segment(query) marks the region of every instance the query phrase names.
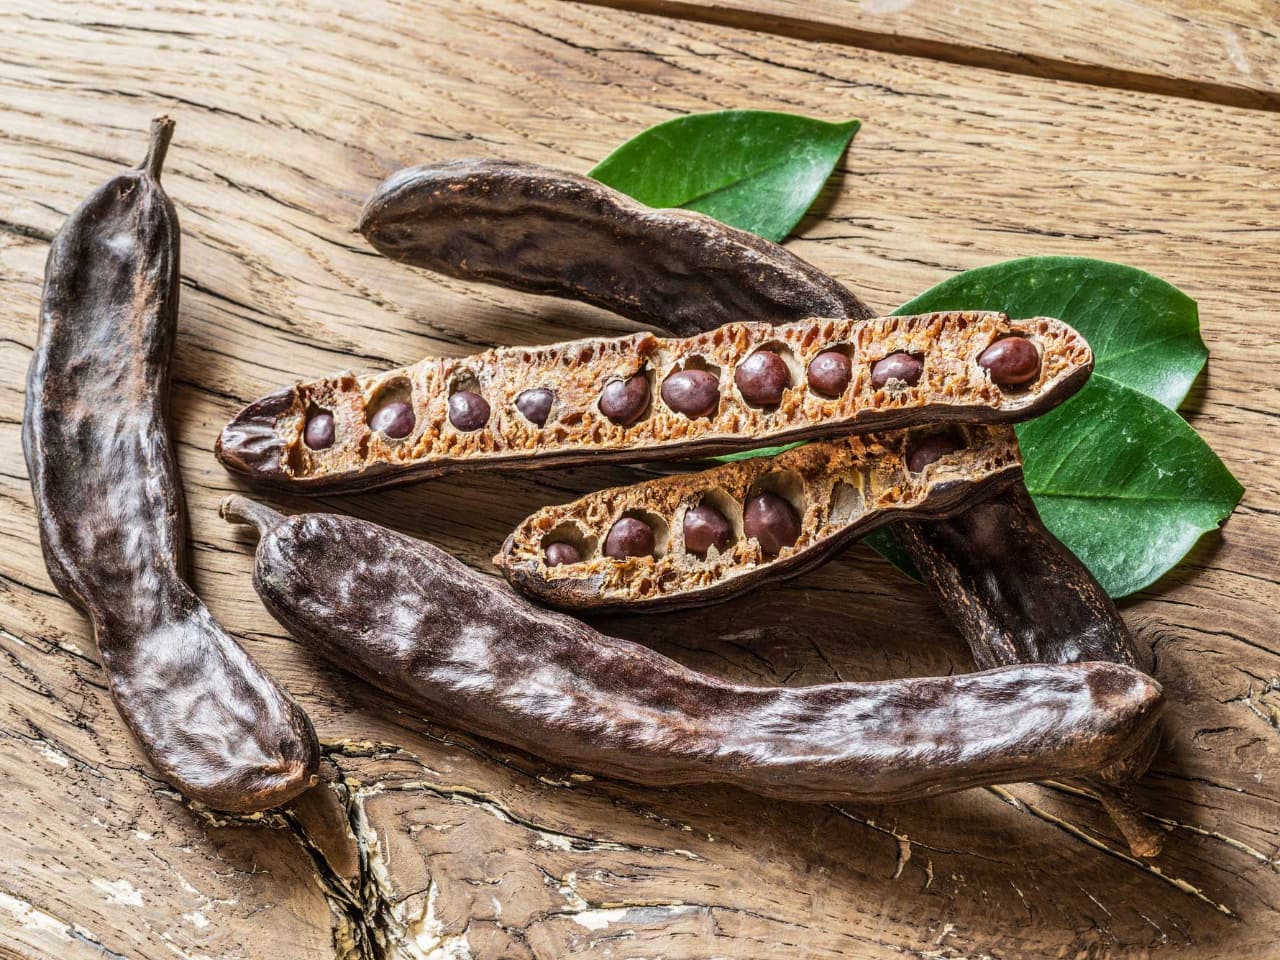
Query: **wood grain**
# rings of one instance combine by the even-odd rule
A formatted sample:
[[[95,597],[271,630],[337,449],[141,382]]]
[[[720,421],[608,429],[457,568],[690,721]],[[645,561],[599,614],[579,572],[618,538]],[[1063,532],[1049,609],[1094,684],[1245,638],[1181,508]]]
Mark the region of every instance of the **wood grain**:
[[[1280,126],[1274,113],[1040,79],[679,20],[552,2],[323,5],[173,2],[49,4],[16,0],[0,19],[0,527],[1,781],[6,799],[0,850],[0,955],[24,957],[753,957],[1186,956],[1267,955],[1280,933],[1280,681],[1275,353],[1280,323],[1274,252],[1280,239]],[[866,123],[793,247],[886,310],[956,270],[1026,253],[1076,253],[1125,261],[1164,275],[1198,300],[1212,360],[1186,412],[1249,490],[1235,517],[1175,572],[1123,610],[1153,651],[1171,702],[1170,736],[1138,798],[1170,838],[1154,865],[1132,861],[1095,801],[1063,787],[1023,785],[899,807],[847,809],[769,802],[728,789],[642,789],[586,778],[410,716],[371,690],[314,662],[264,613],[249,585],[250,545],[216,518],[216,501],[236,485],[212,460],[213,437],[240,404],[296,377],[396,366],[419,357],[631,329],[625,321],[585,308],[429,276],[376,257],[351,230],[361,199],[384,174],[406,163],[472,155],[515,157],[582,170],[630,135],[671,115],[749,105]],[[149,115],[163,109],[179,122],[164,179],[184,225],[184,290],[172,415],[193,529],[192,581],[214,612],[305,703],[327,745],[327,785],[280,814],[231,821],[190,809],[148,771],[115,715],[83,619],[53,593],[41,561],[18,433],[47,239],[90,187],[140,156]],[[800,580],[711,611],[599,621],[694,666],[745,681],[798,684],[971,669],[967,654],[922,593],[860,548]],[[322,502],[428,538],[482,569],[511,526],[536,507],[653,471],[585,468],[570,472],[473,478]]]
[[[1033,3],[1006,3],[999,0],[959,3],[950,0],[588,0],[604,6],[768,32],[799,39],[816,40],[1028,76],[1106,86],[1257,109],[1280,110],[1280,33],[1276,32],[1274,12],[1255,0],[1039,0]]]

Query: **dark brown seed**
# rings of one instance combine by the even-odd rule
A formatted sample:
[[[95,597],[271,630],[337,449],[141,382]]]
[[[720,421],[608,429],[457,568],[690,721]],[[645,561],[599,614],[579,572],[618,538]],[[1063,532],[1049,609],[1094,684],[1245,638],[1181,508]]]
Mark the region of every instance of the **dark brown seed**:
[[[713,545],[721,552],[725,551],[732,541],[733,533],[730,523],[720,511],[711,506],[704,504],[688,510],[683,517],[683,532],[686,551],[703,557]]]
[[[662,385],[661,394],[664,403],[672,409],[691,418],[708,417],[715,413],[719,404],[719,387],[718,378],[706,370],[689,369],[676,372],[667,377]]]
[[[957,451],[962,446],[956,437],[948,433],[936,433],[922,437],[910,444],[907,455],[907,464],[910,472],[917,473],[944,456]]]
[[[335,423],[332,413],[325,411],[318,411],[307,420],[304,431],[304,441],[307,447],[313,450],[321,450],[329,448],[333,444],[335,437]]]
[[[914,387],[919,381],[923,368],[923,362],[919,357],[903,352],[895,352],[876,362],[872,367],[871,382],[874,389],[881,389],[891,380],[898,380]]]
[[[380,432],[393,439],[402,439],[412,432],[416,419],[410,403],[400,401],[392,401],[381,406],[373,415],[369,422],[373,431]]]
[[[739,365],[735,373],[735,382],[743,397],[750,403],[757,406],[774,406],[780,403],[783,393],[791,384],[790,373],[784,361],[775,351],[761,350],[754,353]]]
[[[519,412],[529,421],[540,427],[545,425],[555,399],[555,394],[552,390],[545,388],[536,388],[524,391],[516,398],[515,404]]]
[[[450,395],[448,403],[448,415],[451,424],[460,431],[469,432],[477,430],[488,422],[490,415],[490,407],[487,401],[479,394],[473,391],[459,391]]]
[[[851,361],[845,353],[837,350],[829,350],[818,354],[810,363],[807,370],[807,377],[810,385],[821,394],[833,397],[839,396],[846,390],[851,380]]]
[[[649,385],[644,373],[639,373],[626,380],[615,380],[608,383],[602,392],[599,404],[600,411],[617,425],[628,426],[639,420],[649,404]]]
[[[747,501],[744,511],[743,528],[746,536],[757,540],[767,556],[777,555],[784,547],[790,547],[798,540],[801,530],[800,517],[791,503],[778,494],[766,492],[758,494]]]
[[[544,552],[546,566],[553,567],[561,565],[578,563],[581,559],[580,551],[571,544],[563,542],[557,542],[546,545]]]
[[[655,541],[652,529],[642,520],[632,517],[623,517],[612,526],[606,537],[604,548],[605,555],[615,559],[622,559],[639,556],[653,556],[655,548]]]
[[[1025,337],[1011,336],[998,340],[984,351],[978,359],[979,364],[987,370],[993,382],[1002,386],[1012,386],[1023,385],[1036,379],[1039,375],[1041,363],[1039,353],[1034,344]]]

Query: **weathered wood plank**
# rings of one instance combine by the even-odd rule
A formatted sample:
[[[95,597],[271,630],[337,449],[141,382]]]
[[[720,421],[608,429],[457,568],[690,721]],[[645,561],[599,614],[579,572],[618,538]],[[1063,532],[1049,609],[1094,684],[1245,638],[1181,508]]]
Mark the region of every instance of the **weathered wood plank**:
[[[959,4],[946,0],[587,0],[604,6],[834,43],[1041,78],[1056,79],[1267,110],[1280,110],[1280,39],[1271,5],[1257,0],[1234,0],[1226,3],[1189,0],[1050,0],[1013,4],[992,0]]]
[[[7,797],[0,860],[0,954],[267,957],[288,941],[299,956],[759,956],[769,949],[810,957],[1133,955],[1157,949],[1196,958],[1255,952],[1276,940],[1280,861],[1276,534],[1275,364],[1280,296],[1274,281],[1280,127],[1273,114],[1046,81],[567,3],[366,4],[353,11],[213,4],[55,7],[28,1],[8,6],[0,38],[0,299],[7,322],[0,343],[0,684],[0,781]],[[1172,832],[1158,871],[1122,858],[1120,841],[1093,801],[1054,787],[1021,786],[901,807],[838,810],[770,802],[725,789],[661,791],[590,779],[421,721],[313,660],[265,615],[250,589],[248,544],[216,518],[216,501],[235,486],[209,454],[218,427],[242,402],[294,377],[399,364],[422,355],[628,329],[594,310],[433,278],[373,256],[350,229],[361,199],[385,172],[407,162],[477,154],[520,157],[582,170],[645,125],[688,111],[748,105],[865,119],[866,127],[794,247],[887,309],[955,270],[1025,253],[1081,253],[1131,262],[1163,274],[1198,298],[1213,360],[1190,408],[1195,423],[1251,489],[1238,515],[1179,571],[1124,610],[1156,649],[1159,675],[1171,695],[1171,740],[1139,798]],[[173,411],[193,535],[193,580],[213,610],[305,702],[329,748],[329,785],[283,816],[224,824],[189,810],[143,767],[114,713],[82,618],[48,591],[19,444],[23,376],[33,341],[45,240],[89,187],[137,156],[149,114],[161,108],[179,120],[165,178],[184,225],[184,292]],[[747,681],[801,683],[969,669],[967,655],[922,594],[860,549],[793,584],[708,612],[603,622],[690,664]],[[646,471],[583,470],[422,486],[326,502],[434,540],[482,569],[509,526],[537,506]]]

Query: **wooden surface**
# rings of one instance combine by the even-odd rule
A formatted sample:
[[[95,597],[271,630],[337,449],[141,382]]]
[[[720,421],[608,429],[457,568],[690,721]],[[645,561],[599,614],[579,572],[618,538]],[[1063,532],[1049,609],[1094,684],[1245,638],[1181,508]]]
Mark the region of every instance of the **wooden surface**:
[[[0,955],[47,958],[526,958],[1272,956],[1280,933],[1280,593],[1277,589],[1277,334],[1280,329],[1280,119],[1275,112],[1015,73],[689,20],[565,3],[396,4],[7,2],[0,17],[0,523],[0,790]],[[791,246],[886,310],[956,270],[1028,253],[1075,253],[1127,261],[1165,276],[1197,299],[1212,359],[1185,412],[1249,489],[1235,517],[1175,572],[1123,609],[1155,654],[1170,702],[1168,740],[1137,797],[1168,835],[1165,854],[1149,865],[1130,859],[1094,800],[1055,786],[1019,785],[898,807],[838,808],[769,802],[728,789],[643,789],[587,778],[415,717],[313,660],[266,615],[249,586],[250,546],[216,517],[216,501],[235,486],[210,455],[218,427],[241,403],[295,377],[394,366],[423,356],[629,329],[601,312],[431,277],[374,256],[351,227],[362,198],[385,173],[406,163],[472,155],[515,157],[584,170],[631,134],[676,114],[734,106],[767,107],[865,123],[837,176]],[[163,109],[179,122],[164,181],[183,219],[183,304],[172,406],[193,535],[192,580],[215,613],[308,707],[326,747],[326,784],[284,812],[229,820],[191,809],[148,770],[116,718],[83,618],[53,593],[41,561],[18,432],[48,237],[90,187],[141,155],[149,115]],[[602,622],[697,667],[750,682],[796,684],[971,669],[966,651],[918,589],[860,547],[805,578],[711,611]],[[324,502],[431,539],[482,569],[508,529],[533,508],[647,471],[587,469],[536,476],[472,478]],[[1272,17],[1240,0],[1238,21],[1265,33]]]
[[[666,15],[937,60],[1012,73],[1121,88],[1267,110],[1280,110],[1280,33],[1276,29],[1276,4],[1254,0],[1040,0],[1018,3],[958,3],[953,0],[589,0],[605,6]]]

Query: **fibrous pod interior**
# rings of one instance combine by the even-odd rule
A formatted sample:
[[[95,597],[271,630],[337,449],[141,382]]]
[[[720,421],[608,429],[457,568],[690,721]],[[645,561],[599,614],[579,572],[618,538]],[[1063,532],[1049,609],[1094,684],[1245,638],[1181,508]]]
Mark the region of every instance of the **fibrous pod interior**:
[[[894,519],[947,516],[963,510],[1001,487],[1021,480],[1021,462],[1012,428],[981,426],[921,429],[817,442],[773,456],[734,462],[697,473],[675,475],[593,493],[567,504],[544,508],[520,523],[494,561],[515,588],[541,601],[565,608],[667,609],[722,600],[761,583],[797,575],[870,530]],[[616,530],[646,523],[653,531],[651,548],[632,555],[609,549]]]
[[[525,469],[596,461],[629,462],[732,451],[746,446],[944,421],[1007,422],[1031,417],[1070,396],[1088,377],[1093,358],[1085,341],[1069,327],[1047,317],[1013,322],[997,313],[956,312],[862,321],[817,318],[781,326],[737,322],[695,337],[671,340],[643,333],[615,339],[590,339],[544,347],[499,349],[464,358],[428,358],[410,367],[362,377],[344,374],[284,389],[250,405],[228,424],[219,439],[218,455],[228,468],[259,482],[304,490],[358,489],[465,469]],[[1016,384],[999,382],[982,360],[994,343],[1017,339],[1036,357],[1034,375]],[[916,357],[919,366],[908,379],[882,376],[887,357]],[[816,359],[839,357],[848,363],[847,380]]]

